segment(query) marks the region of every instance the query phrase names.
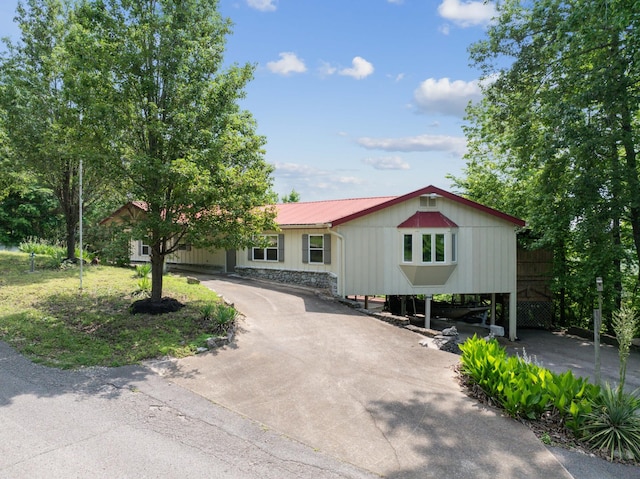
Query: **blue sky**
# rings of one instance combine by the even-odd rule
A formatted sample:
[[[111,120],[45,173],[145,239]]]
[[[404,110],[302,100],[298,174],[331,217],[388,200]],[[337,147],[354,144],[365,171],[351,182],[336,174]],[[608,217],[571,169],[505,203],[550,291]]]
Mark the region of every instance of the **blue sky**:
[[[468,101],[479,99],[478,72],[469,68],[468,46],[483,37],[486,26],[494,11],[492,2],[456,0],[219,0],[219,11],[233,21],[233,34],[227,38],[226,61],[230,63],[250,63],[256,66],[254,80],[248,85],[242,107],[252,112],[258,123],[258,133],[266,137],[266,160],[275,165],[274,189],[281,196],[295,189],[303,201],[403,194],[430,184],[447,189],[451,186],[446,174],[461,175],[465,142],[462,130],[464,108]],[[12,21],[18,0],[2,0],[0,7],[0,34],[17,38],[18,30]]]

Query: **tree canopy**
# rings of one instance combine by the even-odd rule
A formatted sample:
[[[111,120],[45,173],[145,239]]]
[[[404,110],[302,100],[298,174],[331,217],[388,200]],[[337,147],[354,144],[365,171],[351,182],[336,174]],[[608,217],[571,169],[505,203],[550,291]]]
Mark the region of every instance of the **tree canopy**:
[[[610,310],[624,293],[633,293],[638,285],[638,257],[640,250],[640,181],[637,162],[638,128],[640,105],[640,19],[635,2],[620,0],[545,0],[537,1],[505,0],[497,3],[497,17],[484,39],[470,47],[472,64],[482,70],[484,95],[482,102],[469,109],[469,124],[466,129],[469,145],[465,175],[455,181],[468,196],[525,218],[538,239],[537,244],[552,249],[555,254],[555,289],[560,299],[562,312],[566,311],[565,299],[575,305],[573,314],[590,318],[595,289],[595,276],[603,276]],[[624,287],[625,278],[633,281]]]
[[[274,197],[271,188],[271,167],[263,158],[264,138],[256,134],[256,124],[250,113],[241,109],[238,104],[253,73],[252,65],[223,65],[225,38],[230,32],[230,22],[219,15],[216,0],[97,0],[82,2],[77,12],[77,28],[73,33],[73,56],[83,65],[74,81],[84,92],[83,98],[88,118],[110,137],[108,160],[105,165],[111,174],[122,179],[130,196],[146,203],[147,215],[131,226],[133,234],[150,246],[152,267],[152,301],[160,301],[162,294],[162,272],[165,258],[185,243],[200,247],[237,248],[250,245],[254,235],[273,227],[273,212],[263,207]]]

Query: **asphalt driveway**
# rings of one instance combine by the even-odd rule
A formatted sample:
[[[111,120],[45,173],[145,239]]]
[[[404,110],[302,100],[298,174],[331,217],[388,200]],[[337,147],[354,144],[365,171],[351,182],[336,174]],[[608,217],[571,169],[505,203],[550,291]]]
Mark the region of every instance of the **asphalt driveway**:
[[[204,284],[232,301],[245,316],[241,332],[233,346],[177,361],[157,362],[152,367],[168,380],[193,391],[216,403],[262,423],[265,429],[274,430],[346,462],[389,478],[572,478],[562,465],[526,427],[481,406],[463,394],[455,379],[453,367],[459,360],[458,356],[421,347],[416,334],[378,321],[307,291],[226,277],[204,279]]]

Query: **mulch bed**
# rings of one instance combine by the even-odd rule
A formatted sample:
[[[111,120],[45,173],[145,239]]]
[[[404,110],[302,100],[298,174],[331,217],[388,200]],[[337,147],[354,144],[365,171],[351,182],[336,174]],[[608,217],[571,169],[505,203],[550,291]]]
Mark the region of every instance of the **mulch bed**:
[[[144,314],[159,315],[177,311],[186,306],[173,298],[165,297],[159,302],[155,302],[148,298],[138,300],[131,304],[129,310],[131,314]]]

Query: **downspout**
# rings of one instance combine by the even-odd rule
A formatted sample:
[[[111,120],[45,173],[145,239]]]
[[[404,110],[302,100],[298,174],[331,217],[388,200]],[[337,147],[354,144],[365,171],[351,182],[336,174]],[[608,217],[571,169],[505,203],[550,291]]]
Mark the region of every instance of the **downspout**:
[[[345,259],[346,255],[344,243],[344,237],[340,234],[332,229],[330,224],[329,226],[329,233],[335,236],[339,239],[339,259],[340,263],[339,267],[338,284],[338,295],[343,298],[345,297],[345,273],[346,275]]]

